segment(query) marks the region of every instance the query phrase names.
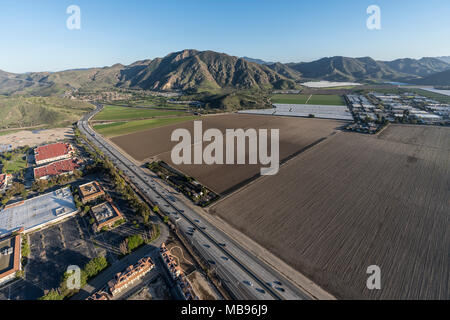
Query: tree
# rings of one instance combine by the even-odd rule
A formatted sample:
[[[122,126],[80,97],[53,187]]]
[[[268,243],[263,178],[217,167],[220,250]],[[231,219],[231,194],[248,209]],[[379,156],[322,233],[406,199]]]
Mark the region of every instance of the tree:
[[[142,245],[144,242],[143,238],[139,235],[134,235],[127,238],[128,246],[128,251],[130,252]]]
[[[94,277],[108,266],[108,262],[104,256],[98,256],[87,263],[84,269],[84,271],[86,274],[88,278]]]
[[[45,295],[39,298],[39,300],[63,300],[63,296],[59,294],[58,290],[52,289]]]
[[[128,252],[128,239],[126,239],[120,244],[119,248],[119,252],[120,251],[122,255],[126,255]]]
[[[73,173],[74,178],[76,179],[80,179],[82,176],[82,172],[80,170],[76,169],[75,169]]]

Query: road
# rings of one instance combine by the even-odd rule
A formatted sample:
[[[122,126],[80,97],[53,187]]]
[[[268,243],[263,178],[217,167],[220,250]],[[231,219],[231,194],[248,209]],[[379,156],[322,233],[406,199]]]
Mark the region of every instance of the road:
[[[166,214],[196,250],[198,254],[206,260],[219,276],[224,286],[228,288],[235,299],[276,300],[286,300],[311,299],[311,296],[290,282],[278,272],[245,250],[237,243],[207,221],[203,221],[200,215],[185,204],[184,200],[180,199],[178,195],[170,192],[153,178],[130,160],[100,135],[93,131],[88,121],[104,107],[97,104],[97,109],[83,117],[78,123],[79,130],[108,157],[117,168],[121,170],[148,199],[159,207],[162,213]]]
[[[159,238],[150,244],[143,246],[134,252],[128,255],[122,259],[117,261],[97,276],[85,286],[75,295],[70,299],[75,300],[84,300],[95,292],[106,286],[109,280],[113,279],[116,273],[123,272],[129,265],[133,265],[140,259],[145,256],[149,256],[155,262],[159,257],[159,248],[162,243],[167,240],[169,232],[167,228],[162,227],[161,230],[161,234]]]

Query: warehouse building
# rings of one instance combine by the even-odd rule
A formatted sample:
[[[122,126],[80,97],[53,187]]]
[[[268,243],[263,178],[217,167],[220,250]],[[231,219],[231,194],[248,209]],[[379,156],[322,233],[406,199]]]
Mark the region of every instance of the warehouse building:
[[[25,233],[33,231],[42,228],[76,214],[78,210],[75,204],[73,196],[69,188],[64,188],[40,196],[6,206],[0,213],[0,237],[23,228]]]
[[[34,176],[36,180],[42,179],[48,179],[52,177],[67,174],[73,174],[74,170],[81,168],[82,162],[76,158],[72,159],[69,159],[57,161],[40,167],[34,168]]]
[[[73,146],[69,143],[56,143],[37,147],[34,151],[35,161],[37,165],[40,165],[60,160],[67,159],[71,158],[75,152]]]

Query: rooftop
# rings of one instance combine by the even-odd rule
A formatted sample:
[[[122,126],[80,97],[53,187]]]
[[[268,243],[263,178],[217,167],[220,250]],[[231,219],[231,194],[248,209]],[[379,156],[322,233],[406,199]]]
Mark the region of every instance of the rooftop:
[[[0,236],[4,235],[24,227],[25,232],[51,222],[56,219],[78,211],[69,188],[64,188],[27,200],[7,206],[0,213]]]
[[[80,167],[80,160],[76,159],[69,159],[57,161],[34,169],[34,175],[35,179],[39,179],[44,177],[57,176],[66,173],[72,172],[76,169]]]
[[[98,205],[91,208],[92,213],[98,225],[102,225],[104,223],[117,217],[120,217],[121,215],[117,208],[111,203],[109,202],[105,202],[103,203]]]
[[[65,155],[69,155],[73,150],[73,146],[69,143],[53,143],[55,144],[51,144],[38,147],[34,150],[36,162],[45,161],[45,160],[57,158]]]
[[[98,182],[97,181],[93,181],[80,186],[79,187],[79,188],[81,195],[83,198],[90,197],[97,194],[103,193],[103,191]]]
[[[273,104],[274,108],[272,109],[260,109],[244,110],[237,112],[239,113],[258,114],[280,116],[304,117],[308,117],[313,114],[316,118],[320,118],[342,120],[354,120],[352,115],[346,106],[318,105],[287,104]]]
[[[136,264],[128,266],[124,272],[117,273],[113,279],[108,282],[109,289],[112,293],[116,290],[127,284],[129,282],[133,280],[138,276],[143,274],[149,271],[154,268],[154,264],[150,257],[144,257],[139,260]]]
[[[3,278],[12,274],[19,270],[20,270],[20,234],[12,236],[0,239],[0,280]]]

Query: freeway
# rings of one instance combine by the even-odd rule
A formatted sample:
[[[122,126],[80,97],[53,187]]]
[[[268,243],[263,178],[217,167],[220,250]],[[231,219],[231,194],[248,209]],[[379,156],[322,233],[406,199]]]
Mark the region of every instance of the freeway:
[[[310,295],[294,285],[274,269],[261,261],[245,250],[237,243],[210,223],[202,220],[201,216],[184,203],[176,194],[172,193],[155,181],[155,179],[145,172],[93,130],[89,124],[89,120],[96,114],[102,110],[103,105],[97,105],[96,110],[84,116],[78,123],[79,130],[108,157],[117,168],[121,170],[148,199],[159,207],[162,213],[166,214],[190,243],[196,251],[210,266],[218,275],[224,285],[231,293],[233,298],[245,300],[249,299],[262,300],[272,299],[279,300],[312,299]]]

